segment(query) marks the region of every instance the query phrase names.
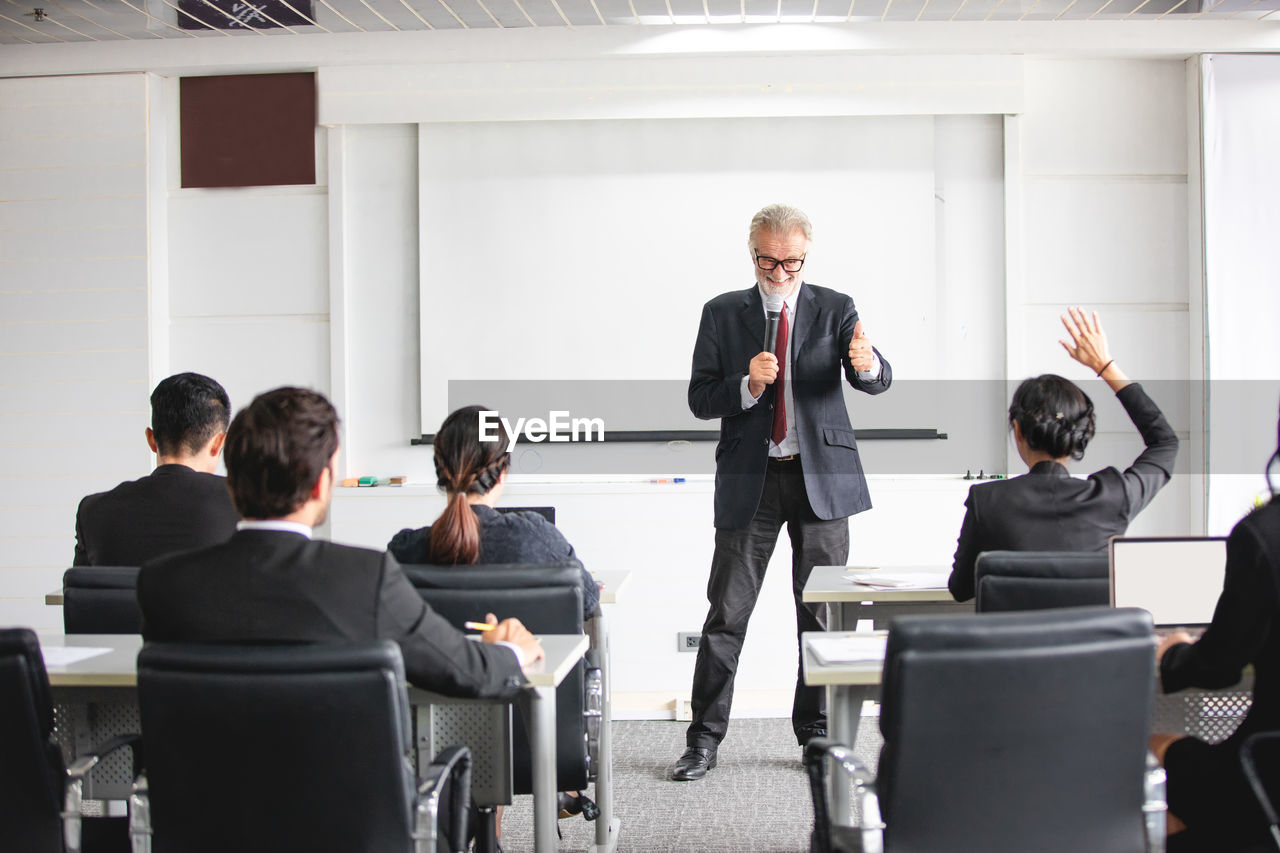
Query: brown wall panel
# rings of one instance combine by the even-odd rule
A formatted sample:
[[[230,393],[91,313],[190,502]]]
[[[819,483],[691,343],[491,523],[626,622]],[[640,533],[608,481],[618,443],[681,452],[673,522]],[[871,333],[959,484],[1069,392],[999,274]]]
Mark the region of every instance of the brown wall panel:
[[[181,162],[182,187],[234,187],[315,183],[315,148],[316,98],[314,73],[185,77],[180,80]]]

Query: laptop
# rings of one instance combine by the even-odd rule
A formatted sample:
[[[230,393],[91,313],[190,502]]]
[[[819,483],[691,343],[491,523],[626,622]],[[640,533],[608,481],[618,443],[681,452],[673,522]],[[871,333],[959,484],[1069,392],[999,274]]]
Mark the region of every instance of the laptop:
[[[1223,587],[1226,558],[1226,537],[1129,537],[1115,536],[1109,542],[1110,593],[1111,605],[1118,607],[1139,607],[1151,613],[1158,634],[1163,635],[1176,630],[1187,630],[1197,637],[1211,621]]]

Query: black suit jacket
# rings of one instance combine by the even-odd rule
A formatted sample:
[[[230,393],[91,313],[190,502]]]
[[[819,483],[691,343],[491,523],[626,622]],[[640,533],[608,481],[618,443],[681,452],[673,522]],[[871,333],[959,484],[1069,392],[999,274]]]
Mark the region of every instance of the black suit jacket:
[[[1163,691],[1172,692],[1191,686],[1215,689],[1237,684],[1247,663],[1254,666],[1252,702],[1245,719],[1229,738],[1211,745],[1190,736],[1172,744],[1165,756],[1170,807],[1176,806],[1189,827],[1214,840],[1243,838],[1265,844],[1265,823],[1247,791],[1239,759],[1240,743],[1252,733],[1280,728],[1280,499],[1273,498],[1269,504],[1249,514],[1235,526],[1228,539],[1224,585],[1210,624],[1197,642],[1171,646],[1159,661]],[[1262,777],[1272,788],[1275,771],[1275,754],[1262,748],[1259,752]]]
[[[390,639],[401,645],[408,681],[432,692],[461,697],[512,697],[526,682],[510,648],[471,641],[428,607],[403,574],[394,558],[382,552],[314,540],[293,532],[246,530],[237,532],[228,542],[198,551],[170,555],[143,565],[138,580],[138,598],[142,613],[144,639],[162,641],[271,643]]]
[[[851,516],[871,506],[854,435],[843,396],[841,379],[869,395],[884,392],[893,380],[891,366],[877,350],[882,370],[872,382],[860,381],[847,356],[858,314],[849,295],[803,282],[798,295],[797,320],[789,338],[792,351],[791,383],[795,402],[795,418],[806,489],[814,513],[825,520]],[[754,286],[746,290],[726,293],[705,304],[694,351],[687,399],[693,415],[704,419],[721,418],[721,435],[716,449],[715,528],[746,528],[755,514],[763,488],[772,426],[775,386],[769,386],[754,407],[743,410],[740,385],[752,359],[764,350],[765,315],[759,288]]]
[[[147,477],[122,483],[110,491],[87,496],[80,502],[76,517],[76,543],[73,565],[139,566],[146,561],[173,552],[205,547],[226,541],[235,531],[239,517],[230,498],[224,478],[177,464],[160,465]]]
[[[948,587],[955,599],[963,602],[975,595],[975,560],[982,551],[998,550],[1104,551],[1111,536],[1123,534],[1133,519],[1171,478],[1179,442],[1162,413],[1137,382],[1120,389],[1116,395],[1144,440],[1146,448],[1123,473],[1111,466],[1082,479],[1072,477],[1064,466],[1048,461],[1037,463],[1026,475],[971,486]]]

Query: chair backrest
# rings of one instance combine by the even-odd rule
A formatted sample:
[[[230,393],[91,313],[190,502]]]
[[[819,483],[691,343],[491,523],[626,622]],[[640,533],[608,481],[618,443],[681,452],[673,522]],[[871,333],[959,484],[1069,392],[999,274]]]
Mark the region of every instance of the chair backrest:
[[[138,655],[138,685],[155,851],[303,850],[402,853],[411,850],[415,781],[406,760],[412,742],[401,652],[393,642],[372,643],[268,646],[147,644]]]
[[[549,522],[554,525],[556,520],[556,511],[554,506],[523,506],[521,507],[495,507],[499,513],[518,512],[534,512],[542,516]]]
[[[139,567],[80,566],[67,569],[63,576],[63,604],[64,632],[70,634],[137,634],[141,633],[141,615],[136,592]]]
[[[526,564],[483,564],[459,566],[405,565],[403,571],[429,606],[460,630],[464,622],[481,618],[490,611],[501,618],[516,617],[534,634],[583,634],[581,564],[575,560],[550,563]],[[587,785],[586,723],[584,717],[584,665],[580,661],[557,688],[557,790],[579,790]],[[527,736],[523,725],[513,728],[514,792],[531,792],[531,773]]]
[[[63,755],[52,737],[53,721],[50,688],[38,641],[34,632],[27,628],[0,629],[0,850],[39,853],[63,851],[60,815],[66,775]]]
[[[1104,552],[1006,551],[981,552],[975,563],[976,611],[984,612],[1031,610],[1070,607],[1107,605],[1110,601],[1108,555]]]
[[[1036,850],[1040,853],[1114,853],[1144,850],[1144,775],[1154,691],[1154,641],[1150,616],[1139,609],[1073,608],[1063,610],[942,617],[900,617],[891,623],[884,670],[880,724],[884,739],[876,781],[885,829],[885,850],[944,851]]]

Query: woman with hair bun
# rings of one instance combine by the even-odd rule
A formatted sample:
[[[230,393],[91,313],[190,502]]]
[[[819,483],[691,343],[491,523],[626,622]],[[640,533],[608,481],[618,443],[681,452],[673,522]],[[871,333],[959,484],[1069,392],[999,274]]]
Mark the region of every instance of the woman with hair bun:
[[[1107,382],[1143,438],[1146,448],[1124,472],[1110,466],[1081,479],[1070,476],[1065,464],[1070,459],[1081,460],[1096,427],[1093,403],[1077,385],[1060,376],[1048,374],[1024,380],[1014,392],[1008,419],[1019,455],[1031,470],[1023,476],[972,485],[948,586],[956,601],[967,601],[975,595],[974,563],[980,552],[996,550],[1104,551],[1111,536],[1124,533],[1130,522],[1171,478],[1179,442],[1164,416],[1138,383],[1130,381],[1110,356],[1106,337],[1096,311],[1089,317],[1077,307],[1061,318],[1072,341],[1059,341],[1068,354]]]

